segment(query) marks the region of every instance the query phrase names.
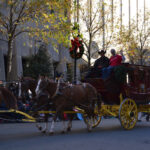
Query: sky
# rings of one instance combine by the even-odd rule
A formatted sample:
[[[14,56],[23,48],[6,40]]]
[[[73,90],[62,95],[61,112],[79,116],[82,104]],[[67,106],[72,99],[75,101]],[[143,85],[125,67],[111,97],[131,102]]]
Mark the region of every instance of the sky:
[[[129,4],[129,0],[122,0],[122,11],[123,15],[122,22],[124,25],[128,25],[129,21],[129,7],[128,9]],[[131,21],[134,18],[136,21],[137,8],[136,10],[137,5],[136,5],[137,0],[130,0],[130,11]],[[102,45],[103,35],[101,32],[99,35],[97,35],[95,39],[93,40],[97,42],[99,49],[102,49]],[[144,0],[138,0],[138,12],[144,16]],[[83,23],[82,19],[80,19],[79,24],[80,24],[81,32],[82,34],[83,32],[83,36],[88,37],[88,33],[84,32],[86,31],[85,25],[86,27],[85,23]],[[120,14],[120,0],[114,0],[114,5],[115,3],[117,7],[116,8],[116,12],[114,12],[119,18]],[[98,4],[100,4],[101,1],[104,1],[102,0],[92,0],[93,6],[94,12],[97,8]],[[80,0],[80,3],[81,7],[85,7],[87,8],[89,7],[87,3],[88,0]],[[145,4],[146,10],[147,8],[150,12],[150,0],[145,0]],[[107,3],[111,4],[111,0],[104,0]],[[98,20],[100,18],[103,18],[98,15],[97,16]],[[80,17],[82,16],[82,12],[80,12]],[[111,16],[111,12],[109,16],[110,18]]]

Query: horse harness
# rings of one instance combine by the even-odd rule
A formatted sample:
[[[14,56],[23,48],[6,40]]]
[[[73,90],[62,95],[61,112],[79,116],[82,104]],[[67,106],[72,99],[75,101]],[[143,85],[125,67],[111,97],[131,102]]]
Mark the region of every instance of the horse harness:
[[[55,97],[61,95],[59,96],[64,96],[62,92],[62,90],[69,88],[73,88],[75,86],[72,84],[66,84],[65,86],[61,86],[61,84],[60,80],[58,80],[55,92],[54,93],[52,96],[50,95],[46,92],[42,92],[39,94],[39,98],[41,96],[47,96],[48,94],[48,100],[49,98],[53,99]],[[84,89],[85,87],[86,89],[86,83],[82,83],[84,84],[79,84],[77,85],[82,85]],[[47,88],[45,87],[48,85],[44,86],[41,90],[41,91],[45,91],[43,90]]]

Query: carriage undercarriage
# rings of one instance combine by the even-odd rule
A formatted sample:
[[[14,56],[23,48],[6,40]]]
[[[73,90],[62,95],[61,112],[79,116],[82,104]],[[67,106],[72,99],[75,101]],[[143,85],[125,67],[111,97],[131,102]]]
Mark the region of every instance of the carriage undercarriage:
[[[84,122],[87,124],[92,124],[90,125],[94,128],[96,127],[100,124],[102,117],[110,116],[108,117],[114,117],[118,118],[120,122],[122,127],[127,130],[134,128],[138,119],[138,113],[140,112],[144,112],[150,114],[150,104],[144,105],[146,104],[137,105],[134,100],[133,100],[129,98],[124,99],[123,100],[122,95],[120,95],[120,105],[108,105],[102,104],[102,105],[99,111],[96,105],[94,111],[95,116],[92,117],[92,121],[91,121],[86,113],[81,109],[77,107],[76,108],[75,107],[76,111],[64,111],[64,113],[68,114],[72,114],[81,113],[83,116]],[[21,111],[10,109],[12,110],[1,110],[0,112],[0,116],[3,116],[3,114],[8,114],[12,113],[21,115],[20,119],[14,119],[15,121],[22,122],[37,122],[38,120],[39,119],[32,117],[30,114],[33,112],[26,113]],[[38,111],[38,114],[54,114],[57,112],[55,111]],[[7,118],[2,118],[5,119]],[[13,120],[12,117],[11,119]]]

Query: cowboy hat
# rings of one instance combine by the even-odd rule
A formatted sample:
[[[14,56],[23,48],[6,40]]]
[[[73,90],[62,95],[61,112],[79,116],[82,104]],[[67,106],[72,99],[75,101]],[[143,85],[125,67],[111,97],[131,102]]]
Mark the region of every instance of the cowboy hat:
[[[99,50],[98,53],[101,54],[103,53],[104,54],[107,52],[103,50]]]

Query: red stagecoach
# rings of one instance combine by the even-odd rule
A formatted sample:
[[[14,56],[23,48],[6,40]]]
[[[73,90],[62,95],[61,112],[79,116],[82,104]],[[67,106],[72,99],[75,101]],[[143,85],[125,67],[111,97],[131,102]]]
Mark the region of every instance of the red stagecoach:
[[[150,113],[150,67],[148,66],[135,65],[127,64],[122,64],[122,66],[120,66],[114,70],[108,79],[104,80],[101,78],[89,78],[85,81],[93,85],[97,90],[100,93],[102,101],[102,105],[100,110],[98,110],[94,109],[97,114],[97,115],[93,121],[92,125],[93,127],[97,126],[100,122],[102,116],[111,116],[118,117],[124,129],[132,129],[135,125],[137,121],[138,117],[138,112],[143,112]],[[85,115],[85,123],[86,121],[87,123],[88,119]],[[120,78],[124,78],[121,82]],[[123,68],[125,69],[120,70],[118,69]],[[119,73],[120,74],[116,75],[118,71]]]

